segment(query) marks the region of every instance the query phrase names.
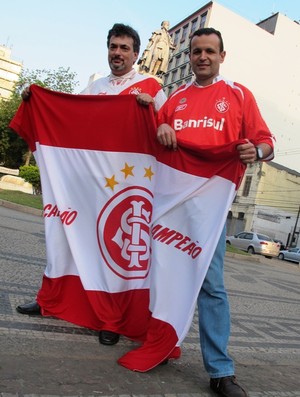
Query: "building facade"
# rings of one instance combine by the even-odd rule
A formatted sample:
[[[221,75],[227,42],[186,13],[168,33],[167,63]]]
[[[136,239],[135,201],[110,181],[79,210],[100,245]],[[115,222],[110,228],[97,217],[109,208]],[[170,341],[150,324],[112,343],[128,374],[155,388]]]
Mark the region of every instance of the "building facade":
[[[299,215],[300,201],[300,173],[278,164],[274,162],[258,162],[248,166],[244,177],[228,215],[227,222],[227,234],[232,235],[244,230],[257,232],[268,235],[272,238],[279,239],[286,245],[291,246],[295,246],[300,243],[299,237],[300,225]]]
[[[170,61],[168,70],[164,77],[164,89],[167,95],[171,93],[179,86],[192,80],[193,76],[189,63],[189,41],[192,33],[201,27],[213,27],[222,32],[227,57],[221,67],[221,74],[230,80],[236,81],[248,87],[254,94],[263,116],[271,130],[275,134],[277,142],[275,153],[276,162],[300,172],[300,72],[300,24],[281,14],[277,13],[255,24],[242,17],[213,1],[208,3],[173,27],[169,31],[176,48]],[[284,62],[283,57],[288,55],[292,61]]]
[[[15,61],[11,59],[11,49],[4,46],[0,46],[0,100],[9,98],[13,90],[15,83],[18,79],[22,69],[22,63]]]

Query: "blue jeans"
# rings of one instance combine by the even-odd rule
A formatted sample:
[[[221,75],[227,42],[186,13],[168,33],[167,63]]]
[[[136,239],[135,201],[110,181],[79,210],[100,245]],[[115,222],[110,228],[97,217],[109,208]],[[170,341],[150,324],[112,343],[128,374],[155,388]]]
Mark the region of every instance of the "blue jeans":
[[[226,228],[224,228],[218,243],[205,279],[198,297],[199,326],[200,342],[204,366],[210,377],[211,378],[217,378],[234,375],[234,364],[227,352],[227,347],[230,334],[230,310],[227,295],[224,284],[224,259],[226,248]]]

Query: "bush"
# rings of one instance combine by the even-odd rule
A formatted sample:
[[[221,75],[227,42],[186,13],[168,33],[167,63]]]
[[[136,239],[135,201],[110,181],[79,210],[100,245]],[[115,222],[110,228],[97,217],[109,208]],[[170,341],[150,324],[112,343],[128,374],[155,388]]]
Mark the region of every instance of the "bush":
[[[19,169],[19,176],[22,178],[27,182],[31,183],[33,187],[34,193],[35,194],[41,194],[41,186],[40,175],[38,167],[33,165],[29,165],[27,166],[21,166]]]

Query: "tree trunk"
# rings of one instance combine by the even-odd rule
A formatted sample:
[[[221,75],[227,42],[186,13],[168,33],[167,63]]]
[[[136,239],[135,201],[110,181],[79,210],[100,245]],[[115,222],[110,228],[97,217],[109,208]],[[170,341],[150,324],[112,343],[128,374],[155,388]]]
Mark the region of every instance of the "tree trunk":
[[[23,165],[28,166],[30,164],[30,160],[32,153],[30,150],[25,154],[25,164]]]

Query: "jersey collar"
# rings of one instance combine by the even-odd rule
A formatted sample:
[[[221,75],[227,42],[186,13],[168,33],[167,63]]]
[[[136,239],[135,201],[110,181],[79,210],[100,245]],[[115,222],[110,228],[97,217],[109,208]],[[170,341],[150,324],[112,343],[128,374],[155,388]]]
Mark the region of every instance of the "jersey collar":
[[[115,76],[115,75],[111,73],[109,76],[109,82],[115,85],[116,84],[124,83],[125,81],[130,80],[134,77],[136,73],[135,69],[132,69],[131,71],[124,75],[120,76]]]
[[[224,80],[224,78],[220,75],[219,75],[215,77],[210,85],[214,84],[222,80]],[[195,79],[194,84],[196,87],[200,87],[202,88],[206,86],[203,86],[198,83],[197,82]]]

